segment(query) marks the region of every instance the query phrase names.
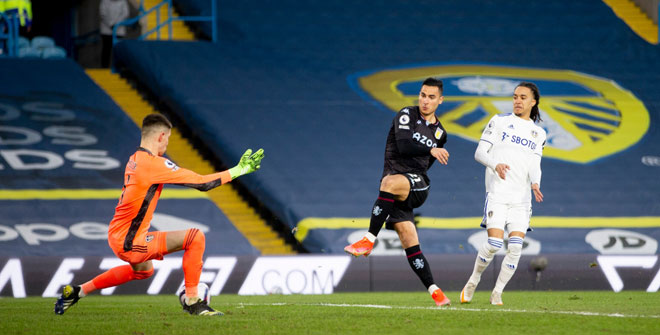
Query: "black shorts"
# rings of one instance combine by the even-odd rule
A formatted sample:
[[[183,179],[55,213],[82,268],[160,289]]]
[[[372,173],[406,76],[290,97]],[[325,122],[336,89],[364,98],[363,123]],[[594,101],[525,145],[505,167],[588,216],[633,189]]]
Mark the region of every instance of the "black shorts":
[[[428,196],[430,186],[425,179],[425,178],[416,174],[407,173],[403,175],[408,179],[411,188],[407,199],[403,201],[395,201],[393,210],[386,222],[386,229],[394,230],[394,223],[406,221],[414,222],[414,218],[413,209],[420,207],[425,201]]]

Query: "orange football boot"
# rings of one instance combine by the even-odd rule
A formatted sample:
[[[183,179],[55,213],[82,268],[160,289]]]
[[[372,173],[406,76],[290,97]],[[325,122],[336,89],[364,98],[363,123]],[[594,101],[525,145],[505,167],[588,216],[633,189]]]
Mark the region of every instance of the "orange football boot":
[[[344,251],[356,257],[363,256],[367,257],[373,251],[374,243],[370,241],[365,237],[360,240],[352,244],[345,247]]]
[[[451,303],[450,299],[447,298],[441,289],[438,289],[433,292],[432,297],[435,302],[437,306],[449,306]]]

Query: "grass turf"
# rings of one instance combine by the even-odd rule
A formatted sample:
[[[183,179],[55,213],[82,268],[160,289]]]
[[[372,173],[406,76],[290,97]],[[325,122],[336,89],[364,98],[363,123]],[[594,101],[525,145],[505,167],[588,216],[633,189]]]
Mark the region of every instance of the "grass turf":
[[[629,291],[614,293],[609,291],[523,292],[505,292],[503,296],[504,306],[491,306],[488,302],[489,292],[478,291],[471,304],[458,304],[458,292],[447,292],[454,303],[450,308],[437,308],[425,292],[408,293],[394,292],[362,293],[340,293],[329,295],[286,295],[252,296],[222,295],[212,297],[211,306],[226,313],[221,317],[197,317],[183,313],[174,295],[149,296],[107,296],[93,295],[83,299],[63,315],[54,315],[53,310],[54,298],[0,299],[0,334],[229,334],[233,333],[274,334],[405,334],[449,333],[465,334],[484,333],[525,334],[533,333],[546,334],[655,334],[660,333],[660,296],[656,293]]]

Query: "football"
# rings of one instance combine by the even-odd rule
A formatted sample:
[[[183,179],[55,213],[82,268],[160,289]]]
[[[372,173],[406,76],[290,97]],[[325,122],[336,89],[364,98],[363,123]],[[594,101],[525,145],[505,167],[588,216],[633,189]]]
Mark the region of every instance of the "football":
[[[198,285],[198,295],[202,300],[206,301],[207,305],[210,305],[210,301],[211,297],[210,294],[210,290],[207,284],[202,282],[201,281]],[[179,297],[179,299],[181,306],[185,306],[185,287],[181,286],[177,293]]]

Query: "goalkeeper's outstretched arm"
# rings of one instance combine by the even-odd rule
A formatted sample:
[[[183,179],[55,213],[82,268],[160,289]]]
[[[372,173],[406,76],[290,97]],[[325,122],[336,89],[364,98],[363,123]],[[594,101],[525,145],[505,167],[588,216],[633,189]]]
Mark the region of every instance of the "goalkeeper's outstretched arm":
[[[253,153],[251,149],[247,149],[239,161],[237,165],[225,171],[203,176],[186,169],[178,169],[179,177],[166,183],[180,185],[197,189],[201,191],[207,191],[217,187],[223,184],[231,181],[243,175],[248,174],[260,169],[261,160],[265,157],[263,148]]]

